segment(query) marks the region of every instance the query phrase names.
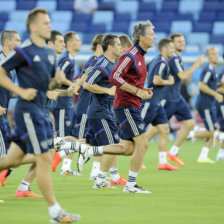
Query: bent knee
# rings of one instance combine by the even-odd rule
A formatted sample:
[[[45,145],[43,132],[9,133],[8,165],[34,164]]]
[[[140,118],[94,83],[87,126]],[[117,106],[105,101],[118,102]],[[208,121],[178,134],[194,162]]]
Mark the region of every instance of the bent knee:
[[[193,129],[195,124],[193,119],[186,121],[184,125],[185,125],[185,126],[188,130],[192,130]]]

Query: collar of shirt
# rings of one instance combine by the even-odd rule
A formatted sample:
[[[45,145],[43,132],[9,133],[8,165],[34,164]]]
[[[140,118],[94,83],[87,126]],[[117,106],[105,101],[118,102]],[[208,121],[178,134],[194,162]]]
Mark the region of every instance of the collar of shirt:
[[[134,44],[134,45],[139,51],[142,55],[145,55],[147,52],[144,51],[139,45],[140,44]]]

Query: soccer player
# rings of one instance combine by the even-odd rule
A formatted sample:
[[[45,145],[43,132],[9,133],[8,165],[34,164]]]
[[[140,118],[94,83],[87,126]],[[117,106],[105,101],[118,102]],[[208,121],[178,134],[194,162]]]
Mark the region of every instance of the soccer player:
[[[76,221],[81,217],[78,215],[74,215],[65,213],[57,202],[53,192],[53,189],[50,174],[48,169],[51,162],[51,156],[48,150],[48,141],[44,123],[44,117],[42,111],[42,106],[46,101],[46,94],[47,90],[56,88],[66,80],[63,74],[59,69],[55,70],[55,64],[56,58],[53,50],[46,46],[46,40],[50,38],[50,19],[47,10],[38,8],[36,8],[29,12],[27,19],[27,27],[31,34],[31,38],[23,43],[21,47],[16,47],[14,51],[0,64],[0,85],[13,92],[19,96],[15,110],[15,128],[13,131],[12,141],[8,153],[5,158],[0,158],[0,170],[11,167],[15,167],[19,165],[27,153],[33,154],[36,162],[36,176],[39,187],[45,199],[49,209],[50,219],[50,223],[67,223]],[[11,71],[12,69],[16,69],[19,82],[19,86],[16,86],[7,76],[7,72]],[[51,80],[54,76],[55,74],[55,79]]]
[[[204,61],[203,56],[198,57],[192,67],[186,70],[184,70],[182,61],[181,57],[181,53],[185,47],[185,39],[182,33],[175,33],[170,35],[170,39],[172,39],[174,43],[175,52],[173,56],[169,60],[170,71],[172,76],[174,77],[174,85],[171,85],[166,88],[166,102],[164,108],[167,115],[168,121],[174,114],[179,121],[183,121],[183,127],[179,130],[177,138],[174,144],[171,148],[167,155],[168,159],[172,160],[177,164],[181,166],[185,165],[178,156],[179,149],[194,126],[194,122],[191,114],[190,109],[186,102],[180,93],[180,89],[181,81],[185,81],[186,82],[190,81],[191,77],[193,73]]]
[[[167,38],[163,38],[158,43],[158,47],[160,54],[151,61],[148,68],[148,81],[147,88],[153,88],[153,95],[151,99],[143,101],[141,114],[143,120],[146,127],[150,124],[158,130],[159,134],[158,144],[159,148],[159,162],[158,169],[163,170],[178,170],[178,168],[173,166],[167,162],[166,153],[168,140],[169,128],[168,121],[165,110],[160,104],[161,100],[166,96],[164,95],[166,86],[173,85],[174,83],[174,79],[172,75],[170,75],[170,69],[168,63],[168,58],[172,57],[174,50],[174,45],[172,40]],[[150,136],[150,127],[147,132],[148,136]]]
[[[152,23],[149,21],[137,23],[134,27],[133,34],[132,33],[134,45],[125,52],[119,59],[117,64],[110,77],[110,81],[116,85],[116,91],[114,104],[114,108],[117,121],[119,124],[121,138],[123,139],[122,144],[111,145],[98,147],[86,147],[82,145],[81,148],[78,160],[78,166],[81,170],[83,165],[92,155],[106,154],[127,155],[132,155],[131,164],[127,183],[123,190],[125,193],[151,193],[138,186],[136,183],[136,179],[141,164],[148,146],[148,142],[145,128],[140,114],[141,104],[141,99],[149,99],[152,97],[152,93],[150,89],[144,89],[144,84],[147,73],[144,56],[148,48],[152,47],[156,38],[154,34]]]
[[[199,90],[200,90],[198,98],[197,97],[196,107],[204,123],[207,130],[205,131],[199,131],[195,132],[193,137],[198,138],[205,138],[205,142],[197,161],[199,163],[216,163],[212,160],[208,157],[209,148],[211,147],[213,140],[213,135],[215,130],[217,129],[216,124],[217,120],[216,115],[216,101],[220,103],[223,102],[223,96],[216,91],[217,85],[217,77],[215,68],[218,62],[219,56],[217,49],[215,47],[211,47],[206,50],[206,54],[208,61],[203,68],[200,77],[200,81],[198,85]]]
[[[219,124],[220,128],[219,139],[221,143],[221,147],[218,152],[216,157],[216,161],[220,161],[224,160],[224,102],[220,103],[216,102],[217,113],[217,117]],[[224,95],[224,68],[220,74],[219,73],[218,80],[218,85],[217,92],[223,95]],[[224,58],[224,53],[223,55],[223,60]]]
[[[81,47],[81,42],[76,32],[70,31],[64,35],[64,39],[66,48],[66,51],[59,57],[58,61],[58,65],[65,74],[66,76],[66,80],[62,85],[61,89],[67,89],[68,87],[73,85],[75,64],[74,58]],[[73,96],[68,96],[64,97],[59,97],[52,105],[52,111],[54,115],[55,121],[55,128],[57,133],[59,137],[63,137],[70,136],[71,132],[72,123],[73,117]],[[60,174],[63,175],[73,175],[77,176],[77,173],[71,169],[72,159],[75,153],[72,153],[64,159]]]

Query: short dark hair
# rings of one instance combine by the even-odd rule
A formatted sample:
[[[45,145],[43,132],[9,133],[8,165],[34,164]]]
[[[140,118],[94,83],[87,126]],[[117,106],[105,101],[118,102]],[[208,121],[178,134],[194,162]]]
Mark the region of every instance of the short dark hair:
[[[161,51],[163,47],[167,46],[168,44],[173,43],[173,40],[169,38],[164,38],[160,40],[157,45],[159,50],[160,51]]]
[[[1,45],[4,46],[6,40],[12,40],[12,39],[14,35],[15,34],[19,34],[14,30],[4,30],[1,35]]]
[[[102,45],[102,41],[105,35],[103,34],[97,34],[92,41],[92,44],[91,49],[94,53],[96,51],[97,45]]]
[[[174,34],[170,34],[169,38],[172,40],[176,39],[175,38],[183,36],[183,37],[185,36],[181,33],[172,33]]]
[[[128,35],[124,34],[123,34],[119,36],[119,41],[120,39],[121,45],[122,47],[126,47],[127,45],[128,48],[132,46],[132,42],[129,37]]]
[[[105,36],[102,41],[102,48],[104,53],[108,48],[109,45],[114,46],[114,41],[115,43],[114,39],[119,37],[113,34],[109,34],[105,35]]]
[[[64,41],[66,46],[67,46],[67,42],[72,39],[73,35],[77,34],[76,33],[75,31],[70,31],[66,32],[66,34],[64,36]]]
[[[28,31],[30,31],[30,24],[34,22],[35,21],[37,16],[39,15],[37,14],[47,14],[48,16],[48,11],[46,9],[42,8],[34,8],[34,9],[30,11],[27,17],[27,23],[26,23]]]
[[[51,32],[51,36],[49,40],[48,39],[48,43],[50,41],[54,43],[55,43],[57,35],[58,36],[62,36],[63,37],[62,33],[56,30],[52,30]]]

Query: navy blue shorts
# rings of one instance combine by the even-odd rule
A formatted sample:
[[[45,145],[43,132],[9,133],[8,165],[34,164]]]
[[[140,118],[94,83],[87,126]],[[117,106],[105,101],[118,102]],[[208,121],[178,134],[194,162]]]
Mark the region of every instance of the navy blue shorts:
[[[49,151],[47,132],[46,127],[46,121],[43,115],[43,114],[38,113],[20,112],[16,112],[15,110],[15,116],[14,114],[15,122],[15,127],[13,131],[11,136],[11,140],[21,147],[20,148],[26,153],[37,154],[41,154]]]
[[[91,145],[96,146],[98,145],[96,140],[94,136],[94,132],[92,128],[88,125],[87,128],[86,137],[85,135],[86,143]],[[87,119],[88,120],[88,124],[89,124],[89,120]]]
[[[2,157],[6,155],[10,145],[11,139],[10,140],[11,132],[11,131],[8,121],[6,121],[0,120],[0,157]]]
[[[169,123],[168,122],[168,121],[166,113],[163,107],[160,104],[159,106],[154,104],[153,105],[148,102],[144,102],[143,106],[142,104],[142,109],[141,114],[143,121],[146,127],[147,126],[150,124],[152,124],[154,126],[161,124]]]
[[[79,139],[81,139],[85,138],[87,130],[87,114],[82,114],[78,115],[78,113],[76,116],[75,123],[73,123],[72,132],[71,130],[71,135]]]
[[[217,118],[220,128],[220,130],[224,132],[224,105],[217,104],[217,108],[216,106],[217,110]]]
[[[205,109],[198,109],[198,111],[200,115],[201,119],[202,119],[205,126],[208,131],[213,131],[217,129],[217,125],[216,124],[217,120],[216,113],[216,108],[214,107],[215,108]]]
[[[54,108],[52,111],[52,112],[54,116],[55,122],[55,126],[56,132],[58,137],[61,137],[70,136],[71,132],[73,116],[73,108],[69,108],[63,109]]]
[[[168,120],[174,115],[178,121],[183,121],[187,120],[192,119],[192,117],[190,109],[188,105],[183,97],[181,97],[179,101],[175,102],[166,102],[164,108],[166,112]]]
[[[45,113],[44,111],[45,123],[46,129],[48,141],[49,149],[54,149],[54,132],[53,127],[50,116],[50,111],[46,111]]]
[[[88,122],[88,126],[91,133],[93,135],[92,138],[95,138],[95,142],[97,143],[97,146],[109,145],[114,144],[118,144],[120,141],[118,134],[118,131],[115,120],[111,118],[112,119],[89,119]],[[94,140],[92,140],[92,143],[94,143]]]
[[[141,114],[140,110],[134,107],[129,107],[125,108],[115,108],[114,110],[116,119],[119,125],[119,134],[121,139],[128,140],[133,140],[132,138],[136,136],[140,135],[146,132],[145,126],[141,116]]]

